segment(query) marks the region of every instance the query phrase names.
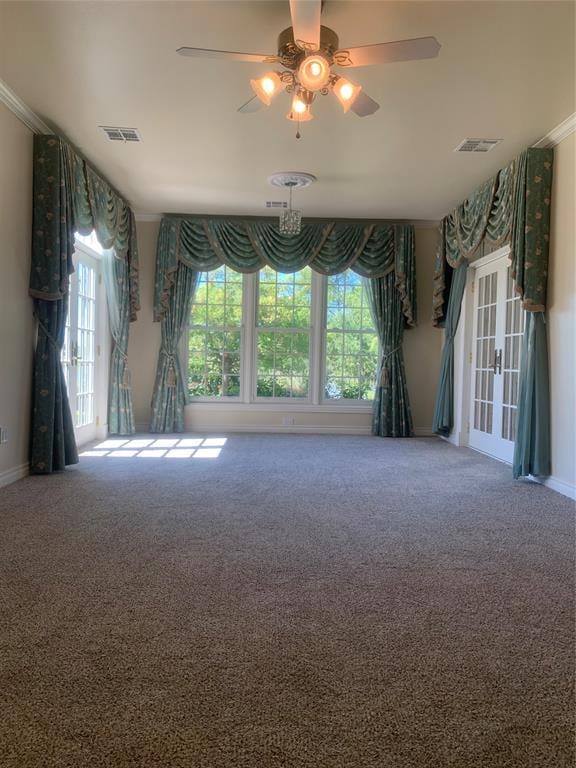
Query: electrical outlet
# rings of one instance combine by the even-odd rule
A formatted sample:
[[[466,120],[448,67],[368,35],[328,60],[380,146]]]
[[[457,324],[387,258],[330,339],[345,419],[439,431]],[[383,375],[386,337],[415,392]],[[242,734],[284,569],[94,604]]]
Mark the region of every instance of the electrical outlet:
[[[295,421],[294,417],[288,416],[284,416],[282,419],[282,425],[285,426],[289,426],[294,425]]]
[[[3,444],[8,442],[8,431],[7,427],[0,427],[0,444]]]

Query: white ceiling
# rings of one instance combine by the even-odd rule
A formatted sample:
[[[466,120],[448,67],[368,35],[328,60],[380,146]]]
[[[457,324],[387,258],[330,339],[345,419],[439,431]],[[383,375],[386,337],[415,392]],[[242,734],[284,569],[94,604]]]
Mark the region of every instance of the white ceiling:
[[[487,177],[574,112],[574,2],[370,2],[326,0],[321,23],[337,31],[344,47],[434,34],[442,45],[439,59],[357,69],[353,77],[383,106],[375,115],[361,119],[351,113],[344,115],[334,97],[321,97],[314,107],[315,119],[302,127],[303,139],[295,140],[295,125],[284,119],[289,97],[281,94],[271,107],[250,115],[239,115],[235,109],[251,96],[249,79],[264,71],[262,66],[182,58],[174,52],[181,45],[275,53],[277,34],[289,24],[289,1],[211,2],[0,2],[0,77],[44,120],[64,133],[141,213],[180,212],[262,215],[266,199],[283,199],[284,193],[267,185],[266,178],[277,170],[302,170],[316,174],[319,183],[297,195],[296,202],[308,216],[369,217],[423,220],[438,219]],[[97,129],[100,124],[138,127],[144,140],[141,144],[113,144]],[[488,154],[455,154],[452,149],[465,137],[503,138],[502,144]]]

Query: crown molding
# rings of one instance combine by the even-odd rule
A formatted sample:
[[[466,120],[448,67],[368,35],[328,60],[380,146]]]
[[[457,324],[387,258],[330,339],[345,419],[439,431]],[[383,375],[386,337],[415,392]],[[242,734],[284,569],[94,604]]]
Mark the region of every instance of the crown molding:
[[[549,148],[557,146],[561,141],[576,131],[576,111],[554,128],[537,142],[532,146],[535,148]]]
[[[39,134],[53,134],[54,132],[27,106],[5,82],[0,79],[0,103],[2,103],[11,111],[15,114],[17,118],[33,132]]]

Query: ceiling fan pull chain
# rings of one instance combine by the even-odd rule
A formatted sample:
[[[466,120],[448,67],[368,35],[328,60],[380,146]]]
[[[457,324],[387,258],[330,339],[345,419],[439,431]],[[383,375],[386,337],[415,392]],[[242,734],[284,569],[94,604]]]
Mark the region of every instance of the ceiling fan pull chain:
[[[300,129],[300,120],[297,120],[297,126],[296,139],[300,139],[301,138]],[[290,189],[290,193],[291,195],[291,191]]]

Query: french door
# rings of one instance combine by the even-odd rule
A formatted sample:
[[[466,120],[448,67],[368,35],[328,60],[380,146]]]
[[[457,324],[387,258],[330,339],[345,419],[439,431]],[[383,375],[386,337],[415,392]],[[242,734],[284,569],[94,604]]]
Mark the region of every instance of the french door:
[[[100,261],[81,250],[76,250],[74,257],[75,270],[70,279],[68,316],[66,325],[64,345],[62,351],[62,361],[77,443],[82,444],[95,439],[98,423],[96,412],[96,400],[97,364],[99,348],[99,339],[97,338],[100,285]]]
[[[524,328],[524,314],[519,297],[515,293],[508,256],[505,256],[477,268],[474,283],[473,325],[470,431],[469,443],[471,447],[505,461],[512,462],[517,429],[517,412],[521,347]]]

